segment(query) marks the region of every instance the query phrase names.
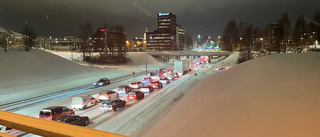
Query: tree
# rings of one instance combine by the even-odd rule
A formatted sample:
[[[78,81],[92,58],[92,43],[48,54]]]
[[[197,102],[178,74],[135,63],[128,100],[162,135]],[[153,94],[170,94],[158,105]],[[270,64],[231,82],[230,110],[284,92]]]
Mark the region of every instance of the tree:
[[[188,33],[187,34],[186,32],[185,37],[186,42],[187,50],[192,49],[193,44],[191,35]]]
[[[7,32],[2,33],[2,35],[0,37],[0,46],[4,48],[4,49],[7,54],[7,48],[8,48],[13,35],[12,34],[11,30],[7,30]]]
[[[26,23],[25,27],[24,27],[22,32],[24,33],[24,37],[23,38],[25,46],[25,50],[27,51],[36,44],[35,40],[37,36],[35,29],[27,24]]]
[[[235,21],[233,19],[231,22],[230,20],[226,27],[223,34],[223,40],[224,46],[223,44],[223,49],[229,51],[234,51],[237,43],[239,39],[239,35],[237,26]]]
[[[284,14],[283,14],[279,22],[280,26],[279,24],[279,38],[283,41],[282,44],[283,42],[282,46],[279,47],[279,53],[281,50],[282,49],[284,53],[286,53],[287,45],[286,46],[288,38],[289,34],[290,35],[289,31],[290,33],[290,21],[288,17],[288,14],[286,13]]]
[[[241,51],[238,61],[238,63],[240,63],[251,59],[252,42],[253,36],[253,32],[254,30],[253,25],[249,24],[245,24],[247,25],[244,25],[244,32],[242,32],[243,34],[240,41],[241,41],[242,47],[240,49],[240,53]]]
[[[272,24],[267,24],[265,29],[264,32],[263,36],[264,34],[264,39],[268,41],[267,44],[268,42],[267,46],[268,45],[266,49],[267,50],[269,55],[272,53],[270,52],[274,50],[271,50],[274,48],[272,40]]]
[[[313,41],[312,42],[313,44],[315,40],[316,40],[320,41],[320,12],[317,12],[310,21],[309,26],[310,30],[312,34],[315,33],[315,36]]]
[[[302,47],[303,43],[304,43],[303,41],[307,39],[309,39],[303,34],[307,33],[307,29],[305,21],[304,16],[301,14],[298,18],[295,24],[295,28],[294,30],[293,37],[296,43],[295,46],[295,51],[298,52],[299,52],[299,48],[301,51]]]
[[[83,53],[83,60],[86,60],[85,55],[86,52],[89,51],[89,56],[90,54],[91,56],[90,51],[92,48],[92,42],[91,44],[93,34],[93,30],[90,22],[87,22],[83,27],[82,23],[81,25],[77,32],[78,37],[81,39],[81,49]]]

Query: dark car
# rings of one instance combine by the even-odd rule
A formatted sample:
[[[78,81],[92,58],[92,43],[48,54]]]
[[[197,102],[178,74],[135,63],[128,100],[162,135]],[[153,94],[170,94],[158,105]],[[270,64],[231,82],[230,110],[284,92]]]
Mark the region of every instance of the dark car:
[[[105,110],[105,111],[109,110],[113,110],[115,111],[119,108],[124,108],[126,103],[126,101],[124,100],[122,100],[118,98],[113,98],[109,99],[105,101],[104,101],[101,103],[100,110]]]
[[[149,86],[153,86],[151,87],[159,89],[163,87],[163,84],[159,81],[152,81]]]
[[[89,118],[86,116],[71,115],[68,115],[60,117],[57,121],[59,122],[66,123],[74,125],[83,126],[87,126],[89,123]]]
[[[141,89],[134,89],[127,94],[127,99],[130,100],[139,100],[144,98],[144,93],[139,90]]]
[[[99,79],[96,83],[92,84],[95,86],[103,86],[111,84],[111,80],[110,80],[107,78],[103,78]]]

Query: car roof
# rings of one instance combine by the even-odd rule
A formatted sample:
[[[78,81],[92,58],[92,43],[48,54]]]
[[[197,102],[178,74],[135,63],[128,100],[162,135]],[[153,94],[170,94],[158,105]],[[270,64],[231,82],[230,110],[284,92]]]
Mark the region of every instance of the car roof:
[[[115,92],[111,90],[107,90],[109,91],[102,91],[98,94],[105,94],[111,92]]]
[[[110,80],[107,78],[101,78],[98,80]]]
[[[46,109],[50,110],[64,107],[65,106],[51,106],[49,107],[44,108],[42,109]]]
[[[120,99],[118,98],[111,98],[109,99],[106,100],[112,101]]]
[[[137,92],[141,90],[139,89],[134,89],[129,92]]]

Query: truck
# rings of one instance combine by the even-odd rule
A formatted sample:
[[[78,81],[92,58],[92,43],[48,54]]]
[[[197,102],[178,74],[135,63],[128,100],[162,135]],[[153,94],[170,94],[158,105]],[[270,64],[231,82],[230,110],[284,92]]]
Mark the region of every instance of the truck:
[[[150,77],[155,81],[161,80],[159,79],[163,77],[164,77],[163,72],[163,68],[152,68],[154,69],[150,69]]]
[[[175,60],[174,63],[174,71],[180,75],[180,76],[185,74],[191,70],[190,68],[191,66],[191,61],[187,59],[183,60]]]

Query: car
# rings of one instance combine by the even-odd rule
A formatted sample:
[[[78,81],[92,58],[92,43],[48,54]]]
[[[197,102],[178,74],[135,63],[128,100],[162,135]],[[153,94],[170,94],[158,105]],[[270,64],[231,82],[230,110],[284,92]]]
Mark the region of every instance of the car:
[[[50,107],[44,108],[40,111],[39,116],[40,119],[50,120],[51,121],[55,121],[59,118],[66,115],[74,115],[75,113],[76,112],[72,109],[67,108],[69,107],[61,106],[52,106]]]
[[[127,99],[130,100],[139,100],[144,98],[144,93],[139,90],[141,89],[134,89],[127,94]]]
[[[145,77],[141,82],[145,85],[149,85],[151,81],[152,81],[154,80],[150,77]]]
[[[216,69],[216,70],[220,71],[224,71],[228,70],[228,67],[221,67]]]
[[[86,109],[88,107],[95,105],[97,105],[98,101],[97,99],[90,95],[77,95],[79,96],[74,96],[72,99],[71,108],[76,109],[74,110],[81,109]]]
[[[87,126],[89,123],[89,118],[86,116],[70,115],[65,115],[67,116],[63,116],[57,119],[57,122],[66,123],[73,125],[83,126]]]
[[[142,82],[138,81],[139,82],[132,82],[127,86],[130,86],[132,88],[141,88],[144,84]]]
[[[154,80],[150,77],[146,77],[142,80],[152,81]]]
[[[114,91],[120,94],[126,94],[133,89],[129,86],[127,85],[120,85],[118,88],[114,89]]]
[[[178,78],[179,76],[178,72],[177,74],[176,72],[174,75],[175,78]]]
[[[170,71],[171,72],[168,71],[166,75],[166,77],[170,80],[176,79],[175,78],[175,73]]]
[[[118,93],[114,91],[107,91],[105,92],[101,92],[97,95],[99,96],[97,97],[99,102],[105,100],[112,98],[118,98],[119,97],[119,93]]]
[[[154,88],[152,86],[146,85],[142,87],[141,87],[140,91],[146,93],[150,93],[154,91]]]
[[[151,87],[155,88],[159,89],[163,87],[163,84],[159,81],[154,81],[150,83],[149,86],[153,86]]]
[[[111,84],[111,80],[110,80],[107,78],[103,78],[99,79],[96,83],[92,84],[97,87],[102,86],[108,85]]]
[[[166,77],[162,77],[162,79],[161,77],[159,81],[164,85],[171,83],[170,82],[170,80]]]
[[[19,131],[12,128],[1,125],[0,126],[0,132],[3,133],[11,135],[13,135],[18,132],[19,132]]]
[[[108,111],[109,109],[110,111],[113,110],[115,111],[119,108],[124,108],[126,103],[126,101],[124,100],[122,100],[118,98],[113,98],[109,99],[105,101],[102,102],[100,108],[100,110]]]

